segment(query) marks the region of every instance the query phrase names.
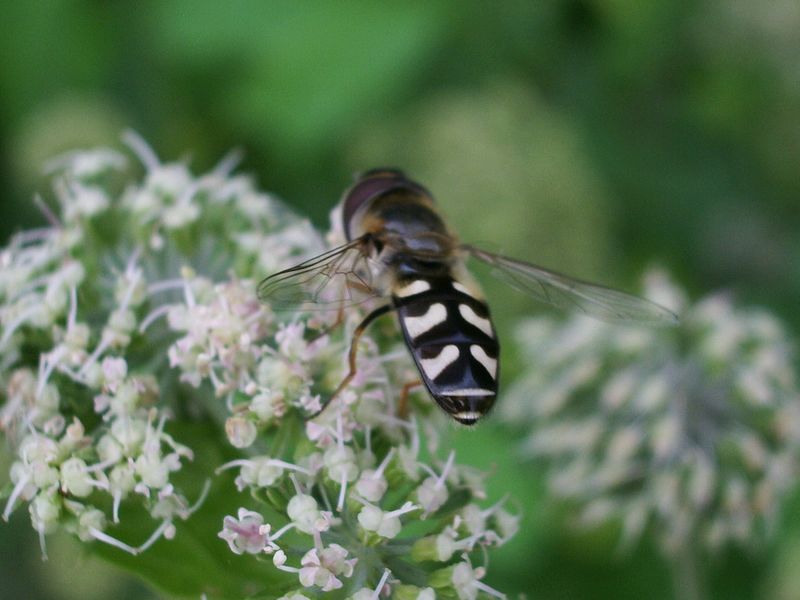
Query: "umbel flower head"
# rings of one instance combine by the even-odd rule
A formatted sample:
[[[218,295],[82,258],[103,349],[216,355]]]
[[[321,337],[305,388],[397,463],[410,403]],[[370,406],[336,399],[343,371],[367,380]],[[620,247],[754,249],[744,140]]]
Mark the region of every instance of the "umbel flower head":
[[[621,523],[624,543],[634,542],[650,524],[668,552],[678,552],[689,544],[701,544],[712,551],[729,542],[745,545],[764,539],[774,526],[784,494],[798,479],[797,451],[800,444],[800,395],[792,369],[793,351],[782,325],[764,309],[736,309],[727,295],[714,295],[690,305],[682,291],[658,271],[646,277],[646,296],[681,312],[682,323],[672,329],[650,329],[606,324],[576,316],[562,323],[546,316],[522,322],[518,335],[522,353],[532,366],[510,392],[504,406],[507,422],[527,425],[529,433],[522,444],[523,453],[549,464],[548,488],[557,497],[572,501],[581,508],[580,522],[588,526],[611,520]]]
[[[341,326],[336,311],[276,312],[256,299],[256,283],[263,277],[323,251],[326,241],[312,228],[243,176],[230,175],[236,161],[231,157],[207,174],[195,177],[183,163],[163,164],[137,136],[129,134],[124,139],[145,168],[141,181],[125,180],[128,157],[108,148],[63,155],[51,164],[57,210],[43,206],[49,226],[17,234],[0,254],[0,378],[5,401],[0,410],[0,425],[15,449],[2,517],[25,505],[45,551],[45,536],[58,529],[70,530],[85,542],[106,543],[135,555],[176,534],[175,519],[189,519],[202,505],[208,486],[199,481],[191,498],[174,480],[196,453],[172,425],[180,418],[215,421],[233,458],[206,475],[210,478],[236,472],[230,495],[247,492],[236,515],[219,514],[219,544],[239,556],[236,561],[261,561],[267,597],[305,598],[336,591],[338,597],[475,598],[482,594],[503,596],[481,581],[486,569],[471,562],[515,534],[518,519],[500,503],[485,507],[484,475],[456,462],[454,452],[440,452],[432,415],[420,408],[409,419],[397,415],[396,403],[412,367],[394,331],[362,336],[357,377],[319,417],[312,418],[346,373],[350,335],[363,309],[347,310]],[[113,530],[122,519],[143,517],[152,521],[142,540],[120,539]]]

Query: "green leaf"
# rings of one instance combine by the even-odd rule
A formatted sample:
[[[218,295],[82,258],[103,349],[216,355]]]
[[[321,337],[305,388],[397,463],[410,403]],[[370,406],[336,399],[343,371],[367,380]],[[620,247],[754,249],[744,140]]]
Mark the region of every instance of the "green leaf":
[[[239,2],[220,10],[217,2],[182,0],[174,3],[154,3],[151,18],[159,54],[182,68],[208,68],[208,64],[225,65],[225,79],[215,86],[219,104],[228,119],[244,132],[257,132],[259,137],[271,140],[284,154],[290,149],[311,150],[321,143],[336,143],[368,114],[382,115],[384,107],[403,97],[407,89],[426,74],[425,67],[448,29],[452,9],[445,2],[423,2],[380,4],[362,0],[339,3],[323,2]]]

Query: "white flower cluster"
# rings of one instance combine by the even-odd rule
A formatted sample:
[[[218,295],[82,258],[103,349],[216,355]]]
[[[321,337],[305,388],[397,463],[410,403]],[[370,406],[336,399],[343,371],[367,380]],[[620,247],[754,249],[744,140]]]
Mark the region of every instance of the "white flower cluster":
[[[231,444],[250,453],[219,468],[237,470],[236,486],[264,502],[260,511],[242,507],[236,517],[225,517],[220,535],[236,554],[269,554],[276,569],[295,575],[301,588],[327,592],[348,586],[356,598],[392,593],[397,597],[417,598],[448,591],[460,598],[475,598],[479,592],[497,593],[480,581],[483,569],[473,569],[465,556],[476,548],[501,545],[517,531],[518,519],[499,504],[483,510],[474,501],[486,498],[480,474],[456,465],[452,451],[445,462],[422,460],[423,444],[417,421],[395,417],[404,369],[391,369],[398,363],[409,364],[400,352],[381,353],[380,347],[397,341],[363,337],[357,378],[320,416],[310,419],[346,373],[349,330],[363,313],[355,311],[342,328],[330,329],[337,315],[313,314],[282,323],[268,308],[253,302],[254,291],[243,283],[233,282],[216,287],[214,294],[197,294],[169,315],[171,325],[185,334],[169,349],[170,359],[193,386],[208,381],[231,411],[224,427]],[[372,589],[354,590],[348,580],[376,585]],[[427,447],[435,446],[435,432],[426,431]],[[422,521],[424,535],[409,533]],[[203,290],[205,285],[193,280],[188,287]],[[261,512],[282,516],[266,522]],[[291,598],[305,598],[299,590]]]
[[[227,159],[208,174],[196,177],[181,163],[163,164],[139,138],[129,134],[125,140],[146,168],[142,182],[125,185],[126,157],[108,149],[61,156],[51,164],[59,210],[52,211],[41,201],[50,226],[16,235],[0,255],[0,376],[5,403],[0,408],[0,425],[16,448],[4,516],[26,503],[40,537],[62,526],[84,539],[104,542],[135,554],[176,533],[174,520],[187,518],[201,506],[207,484],[193,505],[171,480],[192,458],[192,452],[170,428],[171,414],[216,420],[239,458],[218,466],[216,477],[236,469],[235,488],[249,492],[253,503],[235,516],[220,515],[221,537],[235,554],[271,556],[264,568],[295,591],[286,598],[302,598],[336,590],[356,598],[410,598],[502,596],[482,581],[486,569],[472,566],[470,552],[502,544],[516,532],[519,520],[500,502],[486,509],[483,474],[455,463],[454,452],[437,461],[436,432],[429,417],[409,419],[395,412],[402,387],[411,379],[409,359],[396,334],[361,337],[357,377],[320,415],[314,418],[346,373],[350,334],[364,311],[276,312],[256,299],[258,279],[321,252],[326,244],[308,223],[295,217],[272,198],[256,190],[247,178],[230,175],[235,159]],[[140,543],[113,537],[113,526],[126,516],[129,502],[142,503],[154,521],[152,535]]]
[[[7,520],[16,507],[25,502],[44,549],[44,536],[62,526],[84,540],[99,540],[133,553],[142,552],[160,538],[174,535],[174,519],[188,517],[195,508],[171,482],[171,475],[193,456],[190,449],[172,439],[167,423],[176,399],[162,396],[162,386],[171,379],[152,358],[166,352],[165,327],[150,327],[167,313],[172,324],[191,316],[174,311],[171,294],[203,294],[187,285],[191,264],[207,267],[217,257],[262,265],[252,234],[249,239],[237,237],[240,231],[258,231],[281,250],[268,258],[268,266],[317,249],[321,242],[306,223],[282,215],[279,204],[256,190],[246,178],[227,176],[233,164],[227,160],[211,173],[195,179],[183,164],[161,164],[141,139],[129,134],[126,140],[146,166],[145,181],[125,187],[119,184],[128,159],[116,151],[103,149],[72,153],[52,161],[47,170],[52,173],[56,211],[37,199],[50,225],[18,233],[0,253],[0,382],[5,403],[0,408],[0,426],[16,449],[3,516]],[[151,536],[135,546],[108,533],[119,520],[122,502],[138,499],[157,523]],[[303,245],[297,232],[307,232]]]
[[[551,467],[548,479],[551,493],[582,506],[581,521],[587,526],[610,520],[621,523],[624,542],[633,542],[652,524],[667,552],[676,552],[693,543],[714,550],[731,541],[743,545],[763,540],[775,523],[782,497],[797,480],[800,442],[800,393],[792,369],[793,351],[782,325],[766,311],[736,309],[725,295],[712,296],[690,306],[680,290],[658,271],[646,277],[647,296],[680,312],[682,321],[677,327],[663,329],[613,326],[576,316],[563,323],[544,317],[523,322],[518,336],[523,356],[532,365],[507,396],[503,414],[509,423],[527,426],[523,450],[529,456],[546,461]]]

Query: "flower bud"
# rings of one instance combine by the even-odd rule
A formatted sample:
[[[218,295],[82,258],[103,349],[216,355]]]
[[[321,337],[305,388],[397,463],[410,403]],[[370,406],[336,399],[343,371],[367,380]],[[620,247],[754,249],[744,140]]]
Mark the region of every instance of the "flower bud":
[[[503,540],[511,539],[519,530],[520,524],[520,516],[512,514],[502,508],[498,508],[492,517],[497,531]]]
[[[88,496],[93,489],[90,475],[87,471],[87,465],[83,460],[74,457],[65,461],[60,467],[61,479],[61,488],[66,492],[76,497],[81,498]]]
[[[128,366],[125,359],[116,357],[106,357],[101,363],[105,385],[110,391],[114,392],[127,375]]]
[[[256,457],[242,466],[240,473],[240,479],[242,484],[247,485],[253,485],[259,487],[270,487],[283,476],[284,471],[282,467],[274,464],[269,457]]]
[[[72,350],[74,351],[81,350],[85,350],[88,345],[91,333],[89,326],[85,323],[76,323],[67,329],[64,339],[64,344]]]
[[[57,493],[51,492],[42,492],[35,497],[29,506],[29,510],[33,527],[38,531],[42,533],[52,533],[57,527],[58,521],[61,511],[61,501]]]
[[[393,588],[392,593],[393,600],[436,600],[436,595],[432,587],[420,588],[416,586],[403,584]]]
[[[58,437],[64,430],[66,422],[64,416],[60,414],[55,414],[42,424],[42,429],[46,436]]]
[[[104,514],[99,510],[95,508],[89,508],[82,513],[78,519],[77,534],[82,541],[89,541],[95,538],[89,529],[94,529],[100,531],[104,530],[106,526],[106,519]]]
[[[57,443],[53,440],[47,437],[36,434],[28,434],[21,443],[18,454],[24,462],[28,463],[39,462],[50,463],[56,460],[59,455],[59,448]]]
[[[116,466],[111,470],[108,476],[110,488],[112,492],[117,492],[125,495],[134,489],[136,483],[135,478],[135,468],[127,462]]]
[[[69,260],[62,268],[60,272],[62,281],[66,287],[77,287],[85,280],[86,270],[82,263],[75,260]]]
[[[448,497],[447,487],[443,485],[434,477],[428,477],[423,482],[416,490],[416,495],[418,502],[425,513],[432,513],[439,509],[446,501]]]
[[[411,559],[417,562],[432,561],[444,562],[449,561],[453,554],[458,548],[451,534],[445,533],[423,537],[416,541],[413,545],[411,551]]]
[[[317,502],[313,497],[305,494],[297,494],[289,501],[286,511],[288,516],[295,524],[298,530],[308,534],[318,531],[323,531],[318,527],[321,514],[317,507]]]
[[[85,429],[82,423],[75,417],[73,417],[73,422],[67,427],[62,441],[62,445],[67,448],[76,448],[86,441],[85,433]]]
[[[58,483],[60,476],[59,470],[42,462],[36,462],[31,466],[32,480],[35,486],[40,489],[48,488]]]
[[[106,434],[101,437],[96,446],[98,456],[101,462],[117,462],[122,459],[123,455],[121,446],[112,435]]]
[[[226,434],[231,444],[237,448],[247,448],[253,444],[257,435],[257,429],[254,423],[245,417],[237,416],[227,418],[225,425]]]
[[[372,470],[364,470],[361,474],[355,486],[358,494],[370,502],[379,502],[385,493],[388,487],[388,483],[384,477],[376,475],[376,471]]]
[[[103,331],[103,336],[112,347],[118,348],[127,346],[130,342],[130,336],[136,326],[136,318],[133,312],[128,309],[117,309],[111,313],[108,324]]]
[[[367,505],[362,508],[358,515],[358,522],[365,531],[373,532],[382,537],[390,539],[394,538],[400,533],[402,526],[399,517],[394,516],[390,516],[379,508]]]
[[[111,426],[110,431],[113,436],[123,449],[123,453],[127,456],[131,456],[137,453],[143,443],[146,429],[146,424],[143,420],[122,417],[114,420]]]
[[[44,299],[44,307],[53,315],[59,315],[64,313],[67,307],[69,300],[68,292],[64,287],[63,282],[59,279],[54,278],[48,284]]]
[[[334,483],[339,483],[343,480],[349,482],[353,482],[358,475],[358,468],[355,459],[355,452],[348,446],[331,446],[325,452],[323,457],[327,475]]]
[[[148,452],[139,456],[135,462],[135,469],[143,484],[148,487],[154,489],[160,489],[166,486],[168,482],[169,472],[169,467],[161,458],[157,452]]]
[[[280,417],[285,412],[284,397],[282,393],[271,393],[263,392],[254,396],[249,404],[249,410],[255,414],[261,423],[269,423],[274,417]]]
[[[98,389],[101,387],[103,379],[101,365],[95,362],[89,365],[84,368],[84,376],[88,386],[93,389]]]
[[[36,406],[44,415],[49,416],[58,411],[60,403],[60,395],[56,386],[52,384],[46,384],[43,389],[36,399]]]

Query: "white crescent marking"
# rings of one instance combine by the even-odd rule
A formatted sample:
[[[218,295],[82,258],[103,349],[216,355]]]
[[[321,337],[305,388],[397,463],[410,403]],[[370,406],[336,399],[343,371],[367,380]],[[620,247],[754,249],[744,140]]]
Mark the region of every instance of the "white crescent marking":
[[[470,346],[470,351],[473,357],[483,366],[493,379],[496,379],[497,371],[497,359],[488,356],[483,347],[474,344]]]
[[[399,297],[407,297],[419,294],[427,291],[431,289],[430,283],[424,280],[418,279],[420,280],[415,280],[399,289],[395,291],[395,295]]]
[[[472,297],[473,296],[472,294],[467,287],[460,283],[460,282],[453,280],[452,283],[452,287],[456,290],[464,294],[468,295]]]
[[[437,325],[445,321],[447,317],[447,312],[445,306],[440,303],[433,303],[422,316],[416,317],[404,317],[403,322],[409,334],[412,338],[417,338],[422,334],[430,330]]]
[[[428,359],[420,359],[420,365],[425,374],[429,379],[434,380],[442,371],[459,358],[460,352],[457,346],[451,344],[444,347],[436,357]]]
[[[482,413],[476,412],[460,412],[453,415],[455,419],[463,420],[467,420],[471,421],[480,419],[483,416]]]
[[[457,389],[442,391],[438,392],[438,395],[447,396],[491,396],[495,395],[495,391],[479,388],[460,388],[462,389]]]
[[[482,331],[490,337],[494,337],[492,325],[489,320],[480,316],[469,306],[465,304],[459,304],[459,311],[462,317],[468,322]]]

